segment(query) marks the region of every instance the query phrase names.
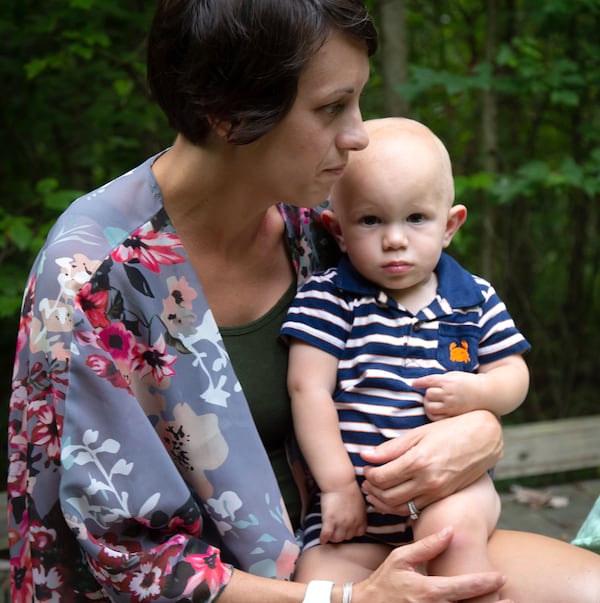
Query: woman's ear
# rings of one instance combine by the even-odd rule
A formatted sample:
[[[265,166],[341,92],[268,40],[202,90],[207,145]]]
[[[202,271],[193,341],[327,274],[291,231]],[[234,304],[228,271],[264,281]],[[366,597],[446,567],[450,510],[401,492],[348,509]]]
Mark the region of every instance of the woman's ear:
[[[342,252],[346,252],[346,246],[341,229],[340,224],[334,212],[330,210],[326,210],[322,213],[321,217],[323,224],[328,231],[332,234],[339,246]]]
[[[459,204],[457,205],[453,205],[450,210],[443,239],[443,247],[447,248],[455,234],[466,220],[467,216],[467,208],[463,205]]]
[[[220,138],[225,141],[228,141],[231,135],[232,125],[231,121],[225,120],[219,120],[214,117],[209,115],[207,119],[214,133]]]

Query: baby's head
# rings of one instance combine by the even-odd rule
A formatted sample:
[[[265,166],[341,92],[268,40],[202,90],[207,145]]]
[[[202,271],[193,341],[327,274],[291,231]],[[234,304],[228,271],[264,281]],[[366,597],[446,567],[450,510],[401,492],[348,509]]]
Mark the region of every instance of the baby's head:
[[[466,207],[454,204],[454,188],[451,164],[448,152],[438,137],[427,127],[413,120],[401,118],[386,118],[368,121],[365,125],[370,141],[366,149],[352,153],[345,172],[332,188],[331,201],[334,214],[324,215],[342,250],[347,253],[355,267],[366,277],[390,291],[405,290],[427,281],[433,272],[442,252],[466,218]]]
[[[337,203],[339,212],[350,204],[360,199],[371,198],[374,202],[387,187],[393,187],[396,195],[401,199],[406,199],[424,189],[434,192],[440,203],[445,203],[449,209],[454,201],[454,187],[451,163],[449,155],[441,140],[426,126],[414,120],[403,118],[382,118],[364,122],[370,140],[369,145],[363,151],[351,153],[348,165],[343,175],[336,183],[331,192],[331,201],[335,211]]]

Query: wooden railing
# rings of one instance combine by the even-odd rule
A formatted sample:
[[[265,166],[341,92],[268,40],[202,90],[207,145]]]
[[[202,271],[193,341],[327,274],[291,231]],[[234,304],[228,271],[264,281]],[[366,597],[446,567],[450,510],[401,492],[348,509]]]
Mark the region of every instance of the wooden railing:
[[[542,475],[588,468],[600,467],[600,415],[589,416],[522,424],[504,428],[505,454],[495,469],[494,478],[498,480],[537,475]]]

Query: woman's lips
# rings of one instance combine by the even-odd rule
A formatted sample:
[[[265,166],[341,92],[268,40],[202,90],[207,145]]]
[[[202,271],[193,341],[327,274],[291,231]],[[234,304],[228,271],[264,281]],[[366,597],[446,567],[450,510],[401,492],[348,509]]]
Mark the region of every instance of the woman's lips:
[[[345,170],[346,166],[346,164],[342,164],[342,165],[332,167],[324,170],[327,173],[338,178],[342,175]]]

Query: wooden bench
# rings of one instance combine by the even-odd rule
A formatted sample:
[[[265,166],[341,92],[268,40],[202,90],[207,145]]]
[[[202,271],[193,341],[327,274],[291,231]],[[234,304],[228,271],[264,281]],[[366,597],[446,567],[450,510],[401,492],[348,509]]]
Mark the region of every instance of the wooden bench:
[[[600,415],[588,416],[523,424],[504,427],[505,452],[504,457],[498,464],[494,472],[494,479],[499,480],[600,467]]]
[[[600,415],[515,425],[504,428],[505,448],[505,455],[495,469],[494,477],[497,481],[525,476],[540,475],[596,467],[600,467]],[[5,551],[8,547],[6,519],[0,521],[0,551]],[[0,492],[0,517],[6,518],[6,492]]]

